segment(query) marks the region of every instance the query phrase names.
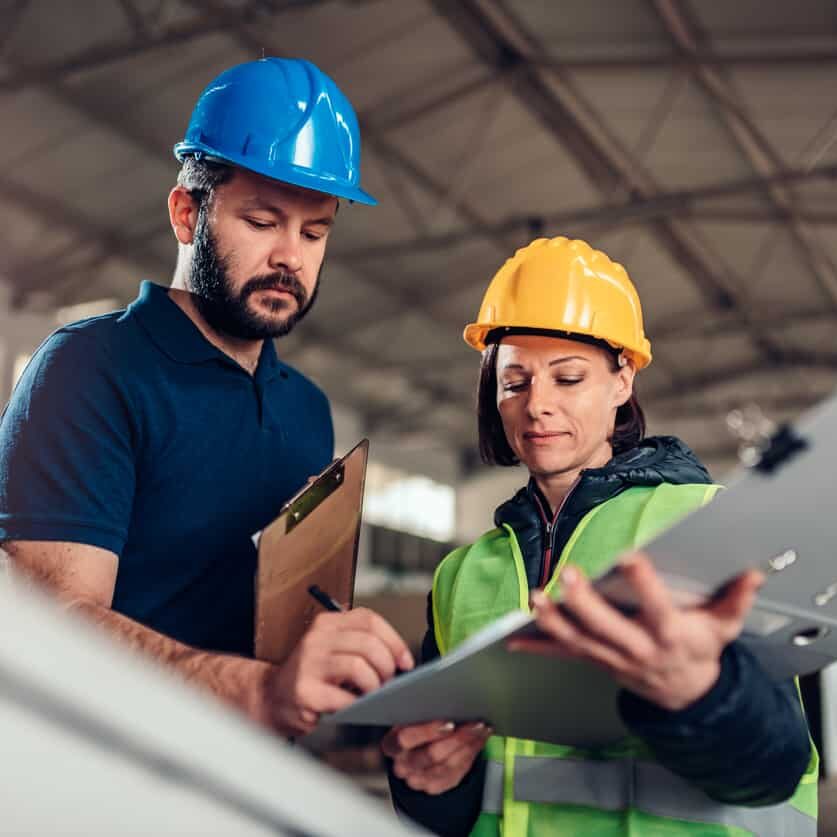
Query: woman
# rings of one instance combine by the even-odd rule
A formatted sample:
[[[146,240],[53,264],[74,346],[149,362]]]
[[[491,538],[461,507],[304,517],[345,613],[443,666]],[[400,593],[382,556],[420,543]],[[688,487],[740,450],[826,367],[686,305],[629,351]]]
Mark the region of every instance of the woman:
[[[465,329],[466,343],[483,352],[478,399],[480,451],[486,463],[527,466],[530,483],[495,511],[495,528],[473,544],[454,551],[438,566],[431,595],[423,659],[445,653],[472,633],[507,612],[530,603],[546,638],[519,643],[517,651],[583,659],[604,668],[623,686],[619,710],[632,736],[619,744],[593,752],[548,743],[501,738],[480,724],[453,725],[441,722],[393,729],[384,739],[384,751],[391,759],[391,785],[396,807],[440,835],[534,835],[812,835],[816,835],[816,761],[794,682],[773,683],[737,639],[762,578],[756,571],[743,574],[718,599],[697,608],[678,609],[647,559],[637,552],[621,566],[641,605],[636,618],[625,617],[597,595],[586,579],[715,495],[707,472],[686,446],[674,437],[644,438],[644,417],[633,390],[634,375],[652,360],[637,293],[623,268],[581,241],[538,239],[505,263],[488,288],[478,320]],[[561,586],[561,610],[549,595]]]

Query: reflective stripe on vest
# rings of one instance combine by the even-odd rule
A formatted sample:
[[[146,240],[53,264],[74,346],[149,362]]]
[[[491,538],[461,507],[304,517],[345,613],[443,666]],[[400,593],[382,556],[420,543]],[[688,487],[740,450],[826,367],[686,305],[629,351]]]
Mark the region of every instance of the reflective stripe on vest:
[[[514,763],[514,797],[516,801],[583,806],[605,811],[622,811],[630,808],[652,815],[680,820],[740,828],[759,837],[817,837],[817,820],[807,815],[789,803],[760,807],[731,806],[716,802],[698,789],[658,764],[628,759],[597,761],[545,757],[517,756]],[[504,786],[504,767],[501,762],[487,761],[482,808],[483,813],[501,815],[503,810]]]

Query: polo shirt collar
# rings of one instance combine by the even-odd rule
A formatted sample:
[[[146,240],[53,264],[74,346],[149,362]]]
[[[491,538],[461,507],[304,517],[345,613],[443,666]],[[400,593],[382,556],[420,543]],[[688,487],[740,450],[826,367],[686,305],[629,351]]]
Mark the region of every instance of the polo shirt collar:
[[[195,364],[213,360],[227,362],[239,368],[237,363],[208,341],[184,311],[170,298],[166,287],[144,279],[141,284],[138,298],[130,304],[127,314],[137,318],[152,340],[167,356],[180,363]],[[256,375],[260,380],[268,380],[281,372],[281,366],[272,340],[264,340]]]

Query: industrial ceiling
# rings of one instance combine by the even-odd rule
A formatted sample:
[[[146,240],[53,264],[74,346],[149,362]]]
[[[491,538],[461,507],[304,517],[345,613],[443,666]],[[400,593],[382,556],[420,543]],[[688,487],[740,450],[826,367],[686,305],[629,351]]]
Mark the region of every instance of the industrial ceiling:
[[[755,401],[774,419],[790,418],[832,390],[837,372],[837,3],[829,0],[336,0],[286,2],[263,0],[7,0],[0,5],[0,272],[18,309],[40,310],[106,298],[129,303],[143,277],[168,284],[176,253],[164,202],[178,170],[170,149],[182,136],[196,97],[212,77],[232,64],[264,55],[305,56],[334,77],[356,106],[363,127],[363,185],[381,201],[377,208],[345,207],[333,235],[317,309],[279,348],[282,355],[313,377],[335,401],[359,412],[368,431],[412,447],[443,447],[469,466],[475,461],[473,402],[478,358],[461,340],[462,327],[475,316],[487,280],[513,251],[538,235],[581,236],[626,266],[640,293],[656,358],[637,386],[653,431],[678,434],[718,468],[731,463],[736,448],[724,429],[724,417],[733,407]]]

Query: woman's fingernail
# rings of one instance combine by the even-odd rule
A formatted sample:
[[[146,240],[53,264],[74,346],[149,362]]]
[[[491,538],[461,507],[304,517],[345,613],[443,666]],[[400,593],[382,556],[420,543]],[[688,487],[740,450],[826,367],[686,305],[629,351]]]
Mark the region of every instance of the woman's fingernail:
[[[565,587],[569,587],[577,583],[580,576],[578,571],[574,566],[566,566],[561,573],[560,580]]]
[[[447,722],[443,724],[438,729],[439,733],[449,733],[454,731],[455,727],[455,723],[451,722]]]
[[[412,655],[409,651],[404,651],[397,661],[399,669],[402,671],[408,671],[413,669],[415,665],[414,659]]]

